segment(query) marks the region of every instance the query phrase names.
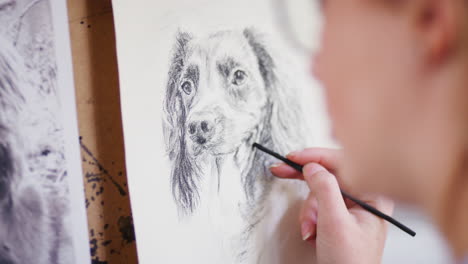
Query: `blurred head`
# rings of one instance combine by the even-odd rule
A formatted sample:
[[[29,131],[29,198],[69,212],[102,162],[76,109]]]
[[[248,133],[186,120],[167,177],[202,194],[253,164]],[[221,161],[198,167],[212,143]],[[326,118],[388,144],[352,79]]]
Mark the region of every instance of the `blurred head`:
[[[467,37],[468,1],[460,0],[325,0],[323,4],[324,20],[322,47],[314,63],[314,72],[325,86],[328,109],[332,120],[335,135],[344,148],[345,156],[343,169],[346,183],[357,190],[384,193],[395,199],[427,206],[428,197],[443,197],[462,181],[460,171],[466,162],[468,123],[468,77]]]

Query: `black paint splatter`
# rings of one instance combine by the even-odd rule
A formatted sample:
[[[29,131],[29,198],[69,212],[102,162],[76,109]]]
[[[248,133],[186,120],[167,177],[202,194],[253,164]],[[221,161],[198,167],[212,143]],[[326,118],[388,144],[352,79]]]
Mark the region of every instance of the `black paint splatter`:
[[[99,258],[93,258],[92,260],[92,264],[108,264],[108,262],[106,261],[100,261]]]
[[[91,256],[94,257],[96,255],[98,247],[97,243],[97,239],[94,238],[90,240],[90,248]]]
[[[135,236],[133,224],[133,220],[131,216],[125,216],[127,217],[121,216],[118,220],[118,225],[120,233],[121,231],[122,239],[127,243],[132,243],[134,240],[135,242]]]
[[[118,226],[117,227],[121,234],[119,238],[119,243],[116,243],[115,239],[111,240],[111,239],[106,240],[105,234],[113,223],[106,223],[103,227],[102,231],[90,229],[90,248],[92,264],[107,264],[109,261],[101,260],[99,259],[98,252],[105,248],[109,250],[110,254],[120,254],[120,251],[114,247],[119,245],[122,246],[134,242],[135,240],[132,217],[130,216],[121,216],[117,222]],[[85,172],[85,181],[90,185],[92,192],[86,200],[86,206],[89,207],[91,202],[100,202],[101,205],[104,205],[104,201],[99,199],[105,198],[102,195],[105,188],[101,184],[108,181],[112,182],[122,197],[127,195],[126,183],[121,184],[114,180],[114,177],[109,172],[96,158],[93,154],[82,142],[82,137],[80,137],[80,143],[83,153],[83,163],[95,166],[100,170],[97,172]],[[122,176],[123,172],[119,170],[118,177]],[[121,214],[122,209],[119,206],[118,210]],[[101,213],[98,218],[104,218]]]
[[[107,240],[101,243],[102,246],[106,246],[110,244],[111,242],[112,244],[112,240]]]
[[[118,190],[121,195],[123,196],[127,195],[127,193],[122,186],[121,186],[115,181],[113,177],[100,163],[97,159],[88,148],[84,145],[82,141],[82,137],[80,137],[80,145],[84,152],[94,161],[93,165],[96,165],[99,169],[99,171],[103,173],[114,185]],[[86,173],[86,178],[88,178],[88,173]],[[94,175],[92,176],[96,176],[98,175]]]

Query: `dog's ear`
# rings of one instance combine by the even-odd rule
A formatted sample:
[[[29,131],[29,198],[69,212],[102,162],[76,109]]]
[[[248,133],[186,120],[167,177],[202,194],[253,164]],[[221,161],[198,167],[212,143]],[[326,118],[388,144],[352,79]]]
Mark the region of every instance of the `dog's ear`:
[[[179,126],[185,124],[184,116],[182,116],[183,108],[183,104],[178,87],[178,83],[182,73],[185,64],[185,60],[187,55],[188,43],[192,39],[191,35],[185,32],[178,32],[176,38],[173,49],[173,54],[170,63],[168,78],[163,106],[164,113],[163,126],[164,137],[166,146],[166,150],[172,160],[173,160],[179,147],[180,134],[179,130]]]
[[[199,179],[198,168],[187,151],[186,140],[186,128],[187,110],[184,106],[178,85],[185,63],[186,58],[189,51],[189,43],[192,38],[190,34],[183,32],[178,32],[174,46],[172,58],[171,58],[165,97],[163,105],[164,110],[163,131],[167,153],[171,162],[171,176],[172,192],[176,203],[180,212],[184,214],[193,212],[196,206],[199,197],[197,183]]]
[[[23,60],[14,47],[0,36],[0,47],[2,47],[0,51],[0,114],[0,123],[17,121],[18,112],[20,111],[25,103],[25,98],[23,94],[26,87],[29,87],[22,77],[22,75],[26,73]]]
[[[264,80],[265,84],[267,88],[271,87],[274,82],[276,77],[274,73],[275,63],[270,53],[262,42],[262,37],[260,33],[256,32],[256,30],[252,28],[246,28],[243,32],[244,37],[246,38],[250,46],[255,54],[257,58],[258,64],[258,68]]]
[[[14,162],[12,158],[10,147],[6,143],[0,142],[0,204],[4,204],[3,203],[7,197],[10,197],[11,189],[12,178],[15,170]],[[0,130],[3,130],[2,129],[0,126]],[[0,135],[2,135],[1,131],[0,132]]]
[[[273,52],[271,47],[267,46],[268,43],[263,35],[252,28],[248,28],[243,31],[243,35],[247,40],[258,60],[258,67],[264,81],[268,96],[267,116],[265,116],[267,135],[262,135],[263,143],[280,151],[290,151],[292,146],[286,145],[294,139],[299,142],[303,137],[303,129],[297,126],[301,123],[301,107],[295,89],[297,88],[292,86],[292,82],[288,80],[285,70],[288,67],[283,67],[279,64],[274,55],[280,55],[279,52]]]
[[[8,197],[11,197],[11,191],[22,176],[25,157],[20,154],[24,154],[22,140],[24,136],[22,131],[18,126],[18,122],[19,116],[25,102],[25,97],[22,95],[27,84],[22,78],[21,74],[25,72],[20,55],[16,51],[8,42],[0,37],[0,45],[2,48],[0,51],[0,202],[3,207]]]

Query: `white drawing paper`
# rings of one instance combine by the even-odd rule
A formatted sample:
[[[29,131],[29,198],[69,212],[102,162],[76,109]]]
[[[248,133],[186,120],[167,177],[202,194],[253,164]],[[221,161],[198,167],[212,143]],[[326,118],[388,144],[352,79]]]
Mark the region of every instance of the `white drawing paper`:
[[[293,263],[301,263],[314,255],[301,238],[297,217],[300,204],[306,193],[305,185],[297,181],[278,181],[267,170],[276,160],[252,148],[252,143],[257,142],[283,154],[306,146],[327,144],[328,127],[320,88],[317,82],[309,76],[310,68],[309,61],[293,51],[275,29],[274,18],[269,1],[189,1],[156,2],[146,1],[134,2],[116,1],[114,5],[116,24],[125,141],[130,193],[135,224],[139,258],[141,263]]]

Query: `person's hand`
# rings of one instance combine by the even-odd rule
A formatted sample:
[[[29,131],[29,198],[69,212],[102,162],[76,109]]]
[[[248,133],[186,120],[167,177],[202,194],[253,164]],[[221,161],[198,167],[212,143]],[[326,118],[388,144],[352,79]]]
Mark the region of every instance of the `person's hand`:
[[[316,250],[317,264],[350,264],[357,263],[361,264],[380,263],[387,234],[387,222],[366,211],[359,206],[348,200],[343,200],[339,186],[340,179],[343,175],[335,176],[340,164],[341,151],[329,149],[311,148],[289,154],[287,158],[304,166],[302,174],[282,162],[269,168],[276,177],[300,179],[305,180],[310,190],[308,197],[303,204],[299,218],[301,225],[303,239],[311,244]],[[360,195],[356,197],[375,207],[390,216],[393,210],[393,203],[385,198],[367,195]]]

